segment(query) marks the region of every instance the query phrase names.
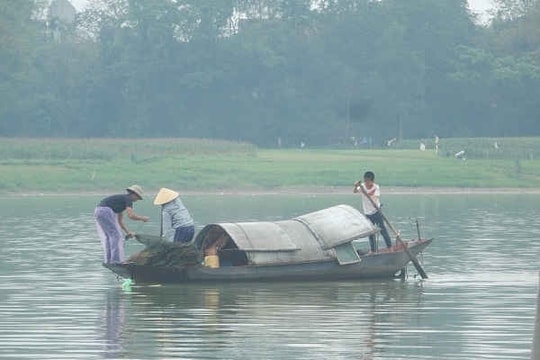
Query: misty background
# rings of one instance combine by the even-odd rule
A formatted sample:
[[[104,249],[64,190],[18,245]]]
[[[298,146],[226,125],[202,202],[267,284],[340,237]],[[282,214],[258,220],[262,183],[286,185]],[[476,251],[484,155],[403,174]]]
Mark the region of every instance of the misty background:
[[[494,0],[489,22],[482,21],[466,0],[380,0],[210,0],[206,1],[120,0],[96,0],[74,6],[68,0],[20,0],[16,2],[2,0],[0,26],[0,137],[183,137],[214,138],[243,141],[269,147],[350,145],[352,138],[378,145],[391,138],[408,139],[443,137],[535,136],[540,134],[540,4],[539,0]]]

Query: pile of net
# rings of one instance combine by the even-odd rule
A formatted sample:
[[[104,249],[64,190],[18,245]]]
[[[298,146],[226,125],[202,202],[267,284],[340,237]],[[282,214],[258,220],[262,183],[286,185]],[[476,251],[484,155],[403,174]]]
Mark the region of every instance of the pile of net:
[[[158,267],[181,267],[201,263],[202,257],[200,253],[192,243],[175,243],[164,240],[158,236],[140,234],[135,236],[135,239],[147,247],[143,250],[128,257],[128,261],[140,265],[144,265]]]

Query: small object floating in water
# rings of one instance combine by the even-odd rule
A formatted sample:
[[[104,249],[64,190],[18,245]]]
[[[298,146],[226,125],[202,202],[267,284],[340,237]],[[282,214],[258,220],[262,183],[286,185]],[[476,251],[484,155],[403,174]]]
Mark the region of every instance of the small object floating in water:
[[[127,278],[123,281],[122,285],[122,289],[126,291],[132,290],[131,289],[131,288],[134,284],[133,280],[131,278]]]

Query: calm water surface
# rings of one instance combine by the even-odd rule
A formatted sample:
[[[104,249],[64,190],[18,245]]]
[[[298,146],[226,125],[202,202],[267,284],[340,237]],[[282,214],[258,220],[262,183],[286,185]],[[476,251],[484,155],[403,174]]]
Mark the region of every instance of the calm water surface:
[[[540,221],[540,195],[386,195],[384,211],[406,239],[415,235],[414,218],[423,224],[422,235],[436,239],[424,256],[424,266],[430,278],[421,282],[411,266],[407,281],[286,283],[185,286],[137,286],[122,290],[122,282],[101,266],[102,255],[92,216],[94,204],[102,197],[0,197],[0,288],[0,358],[23,359],[302,359],[530,359],[537,291]],[[199,228],[210,221],[280,220],[340,203],[358,206],[358,197],[338,195],[298,196],[209,196],[185,196]],[[128,225],[134,232],[159,234],[159,211],[148,201],[136,203],[136,212],[153,217],[153,221],[145,224],[128,221]],[[140,245],[129,241],[126,250],[129,254],[140,249]]]

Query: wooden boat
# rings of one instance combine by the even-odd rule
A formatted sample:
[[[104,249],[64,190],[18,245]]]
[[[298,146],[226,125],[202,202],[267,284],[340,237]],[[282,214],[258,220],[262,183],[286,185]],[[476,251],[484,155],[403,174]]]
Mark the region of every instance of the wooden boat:
[[[379,231],[366,217],[353,207],[346,205],[338,205],[288,220],[271,222],[218,223],[206,225],[189,245],[199,256],[197,260],[182,264],[158,266],[130,261],[120,264],[102,264],[121,277],[133,279],[136,283],[165,283],[263,281],[287,281],[390,278],[402,271],[411,260],[410,255],[416,256],[432,243],[432,239],[417,239],[404,242],[410,252],[405,251],[402,245],[396,245],[389,251],[385,249],[373,254],[367,254],[367,237]],[[213,262],[203,261],[203,253],[218,243],[220,248]],[[149,238],[140,237],[139,240],[149,246],[159,243],[159,237]]]

